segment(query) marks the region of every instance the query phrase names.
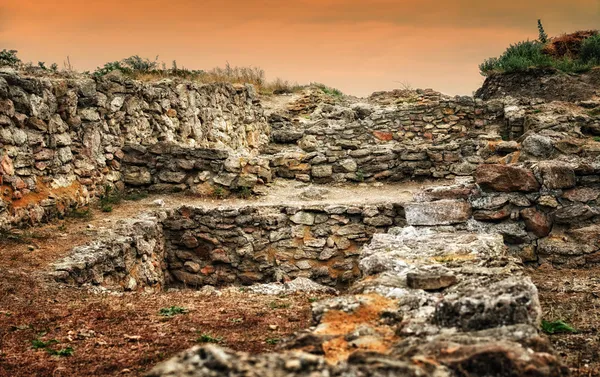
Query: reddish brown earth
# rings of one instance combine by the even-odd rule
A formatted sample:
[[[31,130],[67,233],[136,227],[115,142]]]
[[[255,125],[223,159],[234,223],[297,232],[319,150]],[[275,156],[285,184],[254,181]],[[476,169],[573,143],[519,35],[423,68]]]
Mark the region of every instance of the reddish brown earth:
[[[310,303],[320,297],[313,295],[295,295],[284,297],[256,295],[236,289],[223,290],[221,294],[204,294],[194,291],[174,291],[151,294],[137,293],[122,294],[93,293],[88,290],[61,286],[48,279],[46,275],[54,261],[68,254],[71,249],[94,238],[95,229],[109,225],[108,221],[129,216],[148,204],[125,202],[109,214],[94,211],[93,218],[71,218],[26,231],[0,234],[0,376],[140,376],[158,362],[200,342],[203,335],[208,335],[233,349],[258,353],[276,349],[278,340],[310,325]],[[538,287],[545,320],[563,320],[577,329],[577,334],[550,334],[551,341],[576,376],[600,376],[600,268],[577,270],[559,269],[543,266],[528,271]],[[50,355],[46,350],[31,348],[34,340],[50,341],[54,339],[59,342],[50,346],[54,351],[72,347],[74,355],[62,357]],[[177,305],[187,309],[188,313],[169,317],[159,316],[159,309]]]
[[[543,309],[543,318],[548,321],[561,320],[566,322],[576,329],[576,333],[569,333],[549,335],[550,340],[565,362],[571,368],[572,376],[600,376],[600,266],[588,269],[557,269],[544,265],[540,268],[532,269],[528,271],[539,291],[541,304]]]
[[[199,338],[207,334],[227,347],[256,353],[275,349],[279,340],[309,326],[311,302],[319,297],[314,295],[294,295],[283,297],[250,294],[237,288],[226,290],[220,295],[186,291],[163,292],[155,294],[131,293],[120,295],[90,292],[84,289],[62,287],[47,278],[45,273],[54,261],[68,254],[72,247],[82,244],[93,238],[93,231],[87,231],[87,224],[93,224],[95,228],[102,226],[104,218],[125,215],[136,207],[137,203],[125,203],[111,214],[95,213],[93,219],[69,219],[17,234],[0,234],[0,376],[140,376],[158,362],[170,357],[180,351],[202,342]],[[32,349],[32,342],[37,339],[44,341],[57,340],[50,348],[57,351],[69,347],[73,348],[73,355],[64,357],[52,356],[44,349]],[[179,306],[187,309],[189,313],[168,317],[159,315],[160,308]]]

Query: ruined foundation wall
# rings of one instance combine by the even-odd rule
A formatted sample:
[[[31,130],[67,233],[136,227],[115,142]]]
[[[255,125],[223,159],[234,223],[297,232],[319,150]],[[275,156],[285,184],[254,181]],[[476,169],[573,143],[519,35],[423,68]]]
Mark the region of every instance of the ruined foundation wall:
[[[175,283],[184,284],[188,286],[219,285],[238,283],[246,284],[285,280],[297,277],[307,277],[327,285],[346,285],[360,275],[357,265],[357,259],[362,245],[369,241],[374,233],[385,233],[390,227],[404,224],[403,208],[399,205],[381,204],[369,206],[280,206],[204,209],[200,208],[184,207],[170,213],[164,223],[167,253],[167,268]]]
[[[451,225],[459,229],[481,232],[501,234],[512,252],[526,262],[545,262],[573,267],[583,267],[600,262],[600,164],[597,160],[590,163],[575,163],[558,160],[549,160],[536,163],[517,165],[482,164],[474,174],[476,184],[444,187],[426,190],[415,197],[416,202],[405,205],[407,223],[416,226],[440,226]]]
[[[256,155],[259,148],[268,141],[268,127],[252,86],[234,86],[227,84],[201,85],[183,81],[165,80],[149,83],[131,80],[112,73],[101,78],[82,77],[71,79],[56,77],[26,77],[5,68],[0,73],[0,227],[31,224],[65,213],[69,208],[83,205],[103,192],[105,185],[113,185],[122,189],[124,185],[122,167],[125,157],[124,146],[129,144],[150,147],[160,142],[189,147],[221,149],[242,155]]]

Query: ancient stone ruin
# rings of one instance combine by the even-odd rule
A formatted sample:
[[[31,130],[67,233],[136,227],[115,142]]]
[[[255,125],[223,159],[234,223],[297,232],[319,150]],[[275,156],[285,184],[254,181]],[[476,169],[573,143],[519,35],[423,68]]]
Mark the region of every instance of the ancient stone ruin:
[[[77,247],[46,274],[66,286],[102,287],[107,290],[154,292],[171,288],[198,289],[205,287],[320,284],[320,288],[342,293],[312,304],[313,325],[284,342],[279,353],[258,355],[236,352],[216,346],[195,347],[155,367],[148,376],[563,376],[568,371],[540,331],[541,311],[537,289],[524,272],[524,265],[549,264],[583,268],[600,262],[600,119],[598,93],[577,95],[577,102],[497,94],[515,83],[492,80],[480,98],[447,96],[431,90],[381,92],[364,99],[331,97],[312,87],[274,103],[257,95],[251,85],[200,84],[174,79],[151,82],[134,81],[115,72],[99,78],[35,77],[0,68],[0,228],[5,230],[48,222],[93,203],[111,191],[186,195],[175,205],[156,205],[101,233],[95,241]],[[295,200],[227,202],[224,197],[258,197],[277,188],[278,182],[303,189]],[[347,199],[328,201],[327,187],[345,187]],[[382,186],[409,187],[409,195],[381,195]],[[354,187],[369,187],[368,197],[351,198]],[[197,197],[214,197],[213,203],[193,204]]]

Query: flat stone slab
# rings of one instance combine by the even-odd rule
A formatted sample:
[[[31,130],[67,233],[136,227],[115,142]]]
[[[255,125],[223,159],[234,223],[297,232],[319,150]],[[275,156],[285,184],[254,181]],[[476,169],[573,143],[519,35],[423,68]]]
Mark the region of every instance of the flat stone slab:
[[[433,202],[410,203],[405,206],[407,224],[415,226],[423,226],[448,225],[466,222],[471,217],[472,211],[472,207],[467,201],[461,200],[442,200]]]

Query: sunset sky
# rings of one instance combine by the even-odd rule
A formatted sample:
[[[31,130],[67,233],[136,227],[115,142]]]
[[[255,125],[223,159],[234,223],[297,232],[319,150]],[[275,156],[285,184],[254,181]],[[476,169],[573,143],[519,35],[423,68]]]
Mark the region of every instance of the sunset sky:
[[[316,81],[338,88],[346,93],[363,96],[377,90],[388,90],[407,83],[416,88],[433,88],[449,94],[471,94],[482,82],[477,66],[484,58],[500,54],[509,43],[537,37],[536,19],[543,19],[548,34],[554,35],[579,29],[600,28],[600,0],[507,0],[501,1],[469,0],[297,0],[102,0],[0,0],[0,48],[17,49],[22,60],[62,64],[68,55],[77,70],[93,70],[104,63],[136,54],[165,61],[169,66],[173,59],[186,68],[207,69],[223,64],[260,66],[266,71],[269,79],[279,77],[300,83]]]

